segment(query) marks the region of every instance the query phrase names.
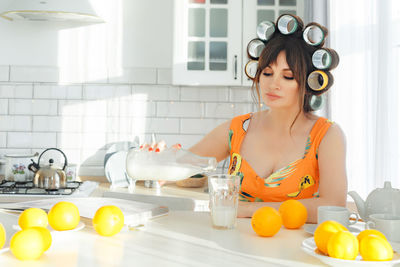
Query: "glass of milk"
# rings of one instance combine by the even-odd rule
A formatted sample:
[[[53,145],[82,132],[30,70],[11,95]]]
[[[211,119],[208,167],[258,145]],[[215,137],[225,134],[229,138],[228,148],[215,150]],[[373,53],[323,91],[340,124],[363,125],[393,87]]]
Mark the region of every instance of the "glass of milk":
[[[209,190],[210,204],[211,219],[213,227],[219,229],[231,229],[236,226],[236,222],[238,202],[238,197],[240,182],[240,178],[239,176],[224,174],[217,174],[215,175],[210,175],[208,179]]]

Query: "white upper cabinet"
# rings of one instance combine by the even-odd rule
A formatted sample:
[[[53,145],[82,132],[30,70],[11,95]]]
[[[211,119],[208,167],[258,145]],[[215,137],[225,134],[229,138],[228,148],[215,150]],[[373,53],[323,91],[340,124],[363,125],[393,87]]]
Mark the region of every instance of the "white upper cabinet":
[[[251,82],[244,73],[243,69],[248,60],[247,55],[247,44],[251,39],[256,38],[256,27],[259,22],[265,20],[275,20],[281,13],[289,13],[301,15],[297,10],[302,10],[298,0],[175,0],[174,15],[174,35],[173,76],[173,84],[180,85],[221,85],[225,86],[234,85],[251,85]]]

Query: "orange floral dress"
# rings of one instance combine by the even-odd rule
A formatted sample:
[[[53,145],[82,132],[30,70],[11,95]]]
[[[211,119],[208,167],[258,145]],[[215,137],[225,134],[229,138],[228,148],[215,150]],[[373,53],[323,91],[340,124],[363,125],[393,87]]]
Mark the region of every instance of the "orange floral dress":
[[[241,180],[240,200],[252,202],[281,202],[290,199],[300,199],[318,197],[319,177],[318,154],[318,147],[327,131],[333,122],[325,118],[321,117],[316,121],[310,133],[305,147],[305,151],[303,157],[295,161],[273,173],[268,178],[259,177],[249,164],[240,154],[240,149],[248,128],[252,113],[234,117],[231,122],[229,134],[230,162],[228,173],[240,176]]]

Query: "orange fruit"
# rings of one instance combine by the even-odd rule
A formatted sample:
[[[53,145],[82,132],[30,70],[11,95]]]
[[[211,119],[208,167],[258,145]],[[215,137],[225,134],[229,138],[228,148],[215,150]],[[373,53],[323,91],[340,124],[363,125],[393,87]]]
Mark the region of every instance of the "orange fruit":
[[[43,252],[47,251],[50,247],[52,242],[52,237],[50,232],[47,228],[39,227],[33,227],[30,229],[34,229],[38,231],[39,231],[42,236],[43,240]]]
[[[360,242],[360,253],[364,261],[387,261],[392,260],[393,256],[393,251],[392,247],[388,241],[380,236],[376,235],[366,235]]]
[[[0,222],[0,248],[1,250],[4,245],[6,240],[6,233],[4,228],[2,224]]]
[[[79,210],[76,205],[70,202],[62,201],[54,205],[51,209],[48,214],[48,218],[50,226],[55,230],[60,231],[71,230],[77,227],[79,223],[80,219]]]
[[[280,229],[282,225],[282,220],[281,216],[277,210],[271,207],[263,207],[256,210],[252,216],[251,222],[253,230],[259,235],[265,237],[270,237],[276,234]]]
[[[122,212],[118,207],[111,205],[107,206],[103,206],[96,211],[95,215],[92,221],[93,226],[97,233],[103,236],[111,236],[116,234],[120,232],[124,225],[124,216]]]
[[[314,233],[314,239],[317,246],[320,251],[325,254],[328,255],[327,245],[330,237],[333,234],[340,231],[347,231],[347,229],[341,224],[335,221],[325,221],[320,224],[319,224]]]
[[[29,228],[20,231],[14,234],[11,239],[10,244],[10,249],[12,253],[17,259],[22,260],[34,260],[38,258],[43,254],[44,250],[44,241],[42,236],[40,232],[33,228]]]
[[[365,236],[372,235],[377,235],[385,239],[386,240],[387,240],[384,234],[377,230],[373,229],[366,229],[368,230],[364,230],[357,235],[357,238],[360,243],[361,241]]]
[[[29,208],[25,210],[19,215],[18,223],[21,228],[22,229],[26,229],[28,228],[37,226],[42,227],[47,227],[48,223],[48,218],[47,213],[43,210],[39,208]]]
[[[347,260],[355,260],[358,254],[359,250],[359,244],[357,238],[351,233],[347,231],[340,231],[335,233],[329,238],[327,246],[328,254],[330,257]]]
[[[291,199],[292,200],[287,200],[282,203],[279,208],[279,212],[281,215],[283,224],[286,228],[291,229],[297,229],[304,225],[306,223],[307,217],[307,210],[306,208],[300,201]]]

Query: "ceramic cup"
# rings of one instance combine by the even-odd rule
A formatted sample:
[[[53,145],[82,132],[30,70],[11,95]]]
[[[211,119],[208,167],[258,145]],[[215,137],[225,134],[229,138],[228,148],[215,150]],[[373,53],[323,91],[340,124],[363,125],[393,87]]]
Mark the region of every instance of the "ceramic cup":
[[[387,214],[370,214],[369,219],[366,223],[366,229],[375,229],[383,233],[389,241],[400,242],[400,216],[393,215]]]
[[[240,178],[239,176],[223,174],[218,174],[209,176],[209,187],[210,207],[211,219],[213,227],[219,229],[231,229],[236,226],[236,222],[238,203],[238,196],[240,184]]]
[[[77,165],[75,164],[68,164],[65,169],[65,170],[67,181],[76,181],[77,175]]]
[[[318,209],[318,224],[328,220],[332,220],[336,221],[340,223],[344,226],[347,227],[350,225],[356,224],[360,216],[356,213],[351,213],[347,208],[338,206],[319,206]],[[352,221],[351,218],[355,218]]]

